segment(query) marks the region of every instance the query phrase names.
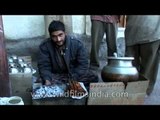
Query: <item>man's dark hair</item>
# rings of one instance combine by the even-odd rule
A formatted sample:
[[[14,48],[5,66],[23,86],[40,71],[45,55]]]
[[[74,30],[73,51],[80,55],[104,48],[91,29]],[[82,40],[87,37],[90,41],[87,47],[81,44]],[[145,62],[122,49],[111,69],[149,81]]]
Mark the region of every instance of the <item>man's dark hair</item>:
[[[62,21],[57,21],[53,20],[50,24],[48,30],[50,34],[55,31],[61,30],[65,32],[65,28],[64,23],[60,22]]]

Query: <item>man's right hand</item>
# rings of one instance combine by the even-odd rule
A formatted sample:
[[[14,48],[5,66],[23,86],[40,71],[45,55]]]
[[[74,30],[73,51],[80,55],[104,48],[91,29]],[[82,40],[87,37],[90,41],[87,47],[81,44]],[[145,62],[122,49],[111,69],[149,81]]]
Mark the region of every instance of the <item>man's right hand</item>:
[[[49,86],[50,84],[51,86],[51,82],[49,80],[45,80],[45,85]]]

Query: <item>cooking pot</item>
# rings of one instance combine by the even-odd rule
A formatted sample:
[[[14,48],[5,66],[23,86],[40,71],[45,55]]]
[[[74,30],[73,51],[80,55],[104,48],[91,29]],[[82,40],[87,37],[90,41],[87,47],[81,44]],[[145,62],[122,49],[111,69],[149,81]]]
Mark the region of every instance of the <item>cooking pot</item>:
[[[116,55],[113,57],[108,57],[108,64],[105,65],[101,71],[101,76],[103,81],[106,82],[125,82],[134,81],[138,80],[139,75],[137,69],[132,65],[132,61],[135,59],[132,57],[117,57]]]

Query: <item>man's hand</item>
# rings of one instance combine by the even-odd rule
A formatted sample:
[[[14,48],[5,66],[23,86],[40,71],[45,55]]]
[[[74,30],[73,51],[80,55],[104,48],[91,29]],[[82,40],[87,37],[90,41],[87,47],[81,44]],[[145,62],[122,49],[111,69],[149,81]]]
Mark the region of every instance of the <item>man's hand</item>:
[[[49,86],[50,84],[51,86],[51,82],[49,80],[45,80],[45,85]]]

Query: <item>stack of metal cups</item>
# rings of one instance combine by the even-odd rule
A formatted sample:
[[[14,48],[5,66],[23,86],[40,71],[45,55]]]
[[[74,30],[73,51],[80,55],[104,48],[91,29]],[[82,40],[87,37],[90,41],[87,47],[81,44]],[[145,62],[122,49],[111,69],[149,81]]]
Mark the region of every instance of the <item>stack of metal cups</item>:
[[[8,57],[9,72],[10,73],[14,74],[19,73],[31,73],[35,72],[35,71],[30,63],[27,63],[23,60],[25,59],[19,58],[19,57],[15,55],[12,55]]]

